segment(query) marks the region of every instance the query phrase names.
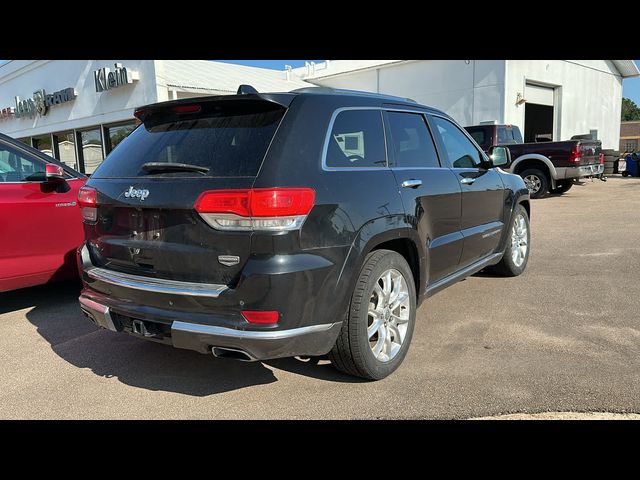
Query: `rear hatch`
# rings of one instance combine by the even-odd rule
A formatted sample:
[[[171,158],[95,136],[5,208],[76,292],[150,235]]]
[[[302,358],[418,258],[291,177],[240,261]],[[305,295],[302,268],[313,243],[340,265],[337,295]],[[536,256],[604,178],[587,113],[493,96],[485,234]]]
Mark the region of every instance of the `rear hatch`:
[[[201,193],[210,190],[251,188],[273,137],[286,111],[283,105],[253,96],[230,96],[216,101],[171,102],[140,110],[135,114],[144,122],[114,150],[92,176],[87,185],[97,189],[97,222],[93,225],[85,225],[92,262],[97,266],[127,273],[164,279],[195,282],[232,284],[236,282],[250,251],[251,233],[216,230],[206,223],[193,208]]]

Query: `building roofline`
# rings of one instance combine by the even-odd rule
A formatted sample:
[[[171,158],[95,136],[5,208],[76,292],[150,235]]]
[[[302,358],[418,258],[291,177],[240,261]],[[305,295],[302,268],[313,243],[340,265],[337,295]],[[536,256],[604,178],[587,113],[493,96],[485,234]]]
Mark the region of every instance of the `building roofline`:
[[[622,77],[623,78],[637,77],[640,76],[640,71],[634,60],[611,60]]]

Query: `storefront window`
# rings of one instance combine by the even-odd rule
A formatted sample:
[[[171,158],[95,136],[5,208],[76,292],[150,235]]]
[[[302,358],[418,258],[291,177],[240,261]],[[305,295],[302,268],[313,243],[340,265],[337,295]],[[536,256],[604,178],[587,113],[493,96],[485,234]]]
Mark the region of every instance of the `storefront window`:
[[[36,137],[32,137],[33,147],[36,148],[44,153],[53,157],[54,156],[52,146],[51,137],[52,136],[49,134]]]
[[[137,124],[135,123],[129,123],[129,124],[110,126],[105,126],[105,138],[107,141],[107,153],[109,153],[125,138],[133,131]]]
[[[102,139],[101,133],[99,128],[96,129],[79,132],[81,147],[80,153],[82,156],[85,174],[92,174],[103,160]]]
[[[57,158],[62,162],[74,169],[79,170],[77,160],[75,146],[75,140],[73,132],[61,132],[59,133],[54,133],[53,136],[55,147],[56,158]]]

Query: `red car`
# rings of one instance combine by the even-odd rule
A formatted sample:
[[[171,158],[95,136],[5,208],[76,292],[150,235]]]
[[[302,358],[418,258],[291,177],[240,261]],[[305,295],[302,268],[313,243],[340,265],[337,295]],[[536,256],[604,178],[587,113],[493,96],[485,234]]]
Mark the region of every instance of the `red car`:
[[[8,136],[0,134],[0,292],[37,285],[53,281],[73,278],[78,276],[74,250],[83,242],[84,236],[81,212],[77,206],[78,190],[87,182],[87,177],[49,156]]]

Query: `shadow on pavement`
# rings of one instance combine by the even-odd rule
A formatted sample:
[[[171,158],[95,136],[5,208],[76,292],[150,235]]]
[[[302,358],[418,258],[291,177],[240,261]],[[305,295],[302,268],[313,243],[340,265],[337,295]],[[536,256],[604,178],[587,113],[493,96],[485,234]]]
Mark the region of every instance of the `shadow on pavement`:
[[[338,372],[329,365],[318,365],[316,360],[282,359],[270,361],[266,364],[261,362],[244,362],[222,359],[139,339],[127,334],[111,332],[97,328],[82,315],[77,302],[80,286],[77,282],[64,282],[19,290],[0,294],[0,314],[31,307],[25,317],[36,327],[39,334],[50,343],[53,351],[63,359],[79,368],[87,368],[97,375],[109,378],[114,377],[125,384],[154,391],[165,391],[197,396],[205,396],[257,385],[269,384],[278,381],[273,372],[267,365],[297,374],[331,381],[354,382],[358,380]]]

